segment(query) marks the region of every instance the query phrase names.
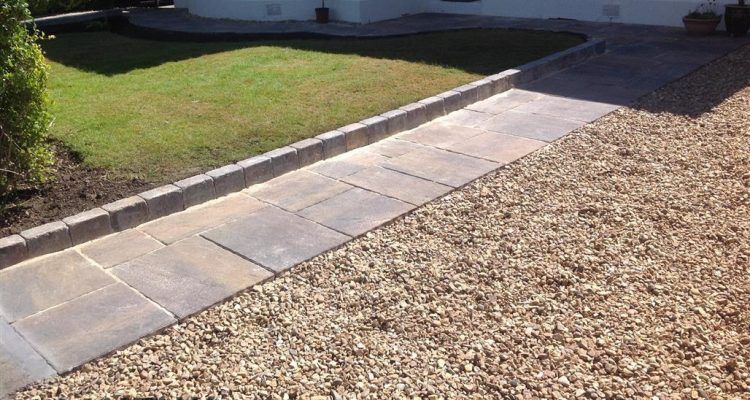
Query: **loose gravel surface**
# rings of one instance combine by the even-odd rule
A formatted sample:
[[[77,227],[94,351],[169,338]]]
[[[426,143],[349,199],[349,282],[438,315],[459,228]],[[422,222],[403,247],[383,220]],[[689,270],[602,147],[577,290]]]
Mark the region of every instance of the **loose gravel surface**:
[[[18,393],[19,399],[37,396],[97,397],[108,395],[156,396],[201,395],[260,398],[576,398],[750,398],[750,74],[750,48],[744,48],[626,109],[615,112],[554,145],[427,206],[394,223],[302,265],[291,272],[78,371]]]

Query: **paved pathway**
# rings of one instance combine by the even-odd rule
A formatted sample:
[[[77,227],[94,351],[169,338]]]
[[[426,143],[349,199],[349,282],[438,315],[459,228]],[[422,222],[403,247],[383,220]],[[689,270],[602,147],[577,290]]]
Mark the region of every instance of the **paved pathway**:
[[[240,192],[62,252],[38,258],[0,271],[0,396],[30,382],[67,371],[154,332],[321,253],[338,246],[433,199],[532,152],[582,126],[746,42],[721,37],[689,39],[676,30],[552,21],[522,21],[528,27],[576,30],[606,38],[611,52],[552,76],[486,99],[415,129],[288,174]]]

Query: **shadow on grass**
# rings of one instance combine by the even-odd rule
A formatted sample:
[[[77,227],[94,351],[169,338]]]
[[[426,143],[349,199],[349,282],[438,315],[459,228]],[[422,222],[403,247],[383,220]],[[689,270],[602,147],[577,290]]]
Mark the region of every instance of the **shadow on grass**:
[[[574,34],[539,32],[497,29],[478,29],[462,31],[420,34],[402,37],[369,39],[289,39],[246,41],[214,41],[194,42],[145,40],[103,31],[79,33],[62,33],[43,45],[48,58],[56,62],[82,70],[109,76],[125,73],[134,70],[154,67],[165,63],[186,60],[205,55],[261,46],[267,46],[333,54],[354,54],[365,57],[398,60],[444,66],[478,74],[489,75],[545,56],[583,42],[583,38]]]

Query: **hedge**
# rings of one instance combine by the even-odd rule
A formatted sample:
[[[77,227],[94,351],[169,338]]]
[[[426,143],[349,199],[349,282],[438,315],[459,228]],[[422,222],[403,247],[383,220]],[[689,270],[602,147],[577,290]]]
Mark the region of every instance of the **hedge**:
[[[41,49],[38,44],[41,35],[35,31],[30,32],[22,22],[31,17],[25,0],[1,0],[0,6],[0,194],[6,193],[21,181],[42,181],[45,177],[52,158],[51,153],[45,145],[47,132],[52,119],[47,111],[48,101],[46,90],[48,71]]]

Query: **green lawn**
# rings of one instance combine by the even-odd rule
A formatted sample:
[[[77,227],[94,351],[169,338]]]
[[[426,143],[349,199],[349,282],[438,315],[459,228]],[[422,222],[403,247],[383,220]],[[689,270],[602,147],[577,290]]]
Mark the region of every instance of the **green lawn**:
[[[50,88],[55,119],[51,135],[65,143],[89,165],[108,169],[117,175],[132,176],[159,182],[172,180],[269,150],[397,107],[580,43],[582,39],[576,35],[498,30],[474,30],[374,40],[288,40],[234,43],[184,43],[137,40],[106,32],[61,34],[43,45],[52,66]]]

